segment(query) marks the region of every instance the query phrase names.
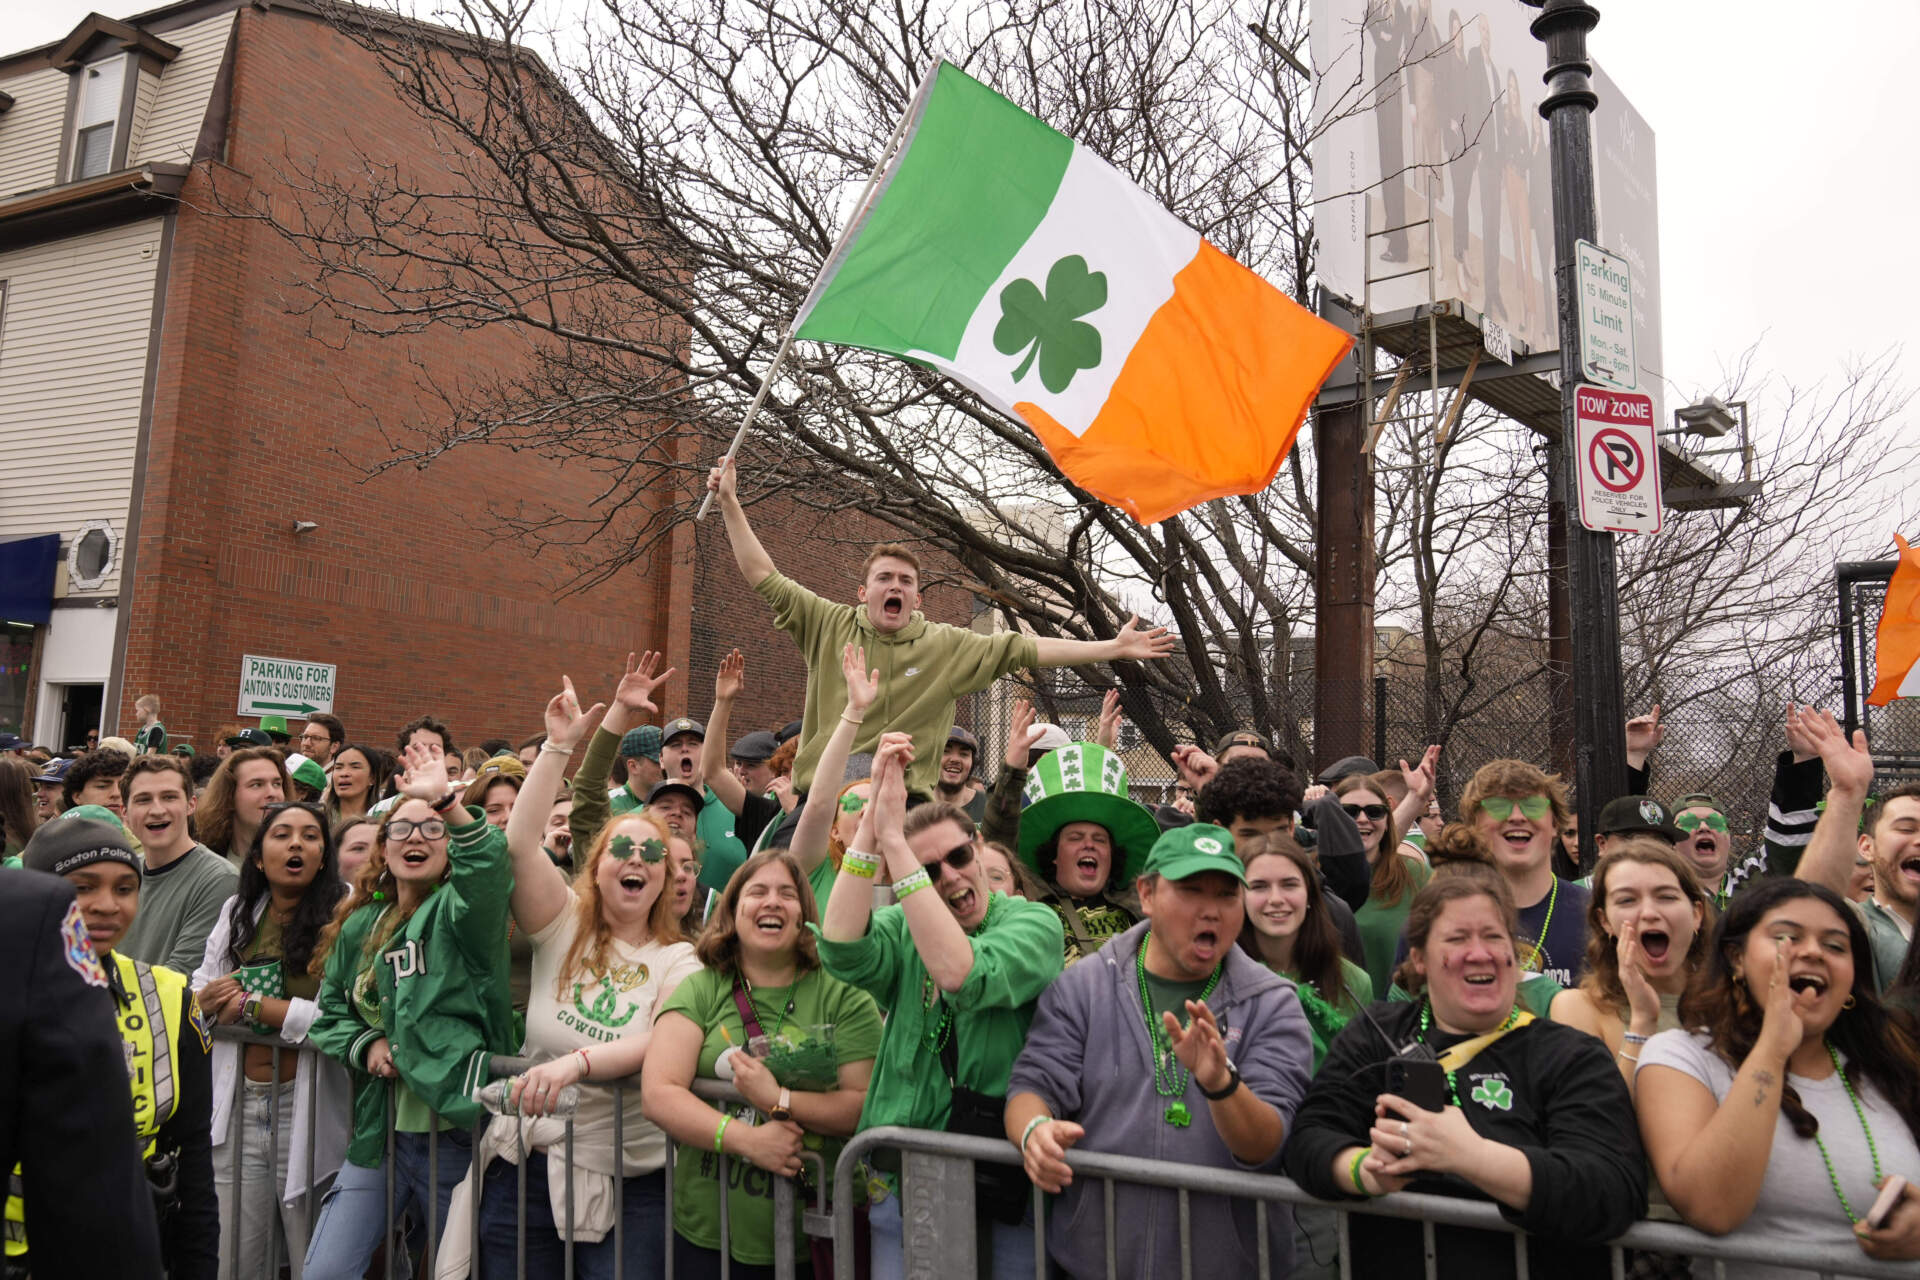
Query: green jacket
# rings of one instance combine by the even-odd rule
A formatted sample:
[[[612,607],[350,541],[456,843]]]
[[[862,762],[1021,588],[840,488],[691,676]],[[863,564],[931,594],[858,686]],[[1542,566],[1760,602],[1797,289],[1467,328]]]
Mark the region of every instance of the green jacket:
[[[938,1016],[927,1000],[928,975],[898,904],[873,913],[866,936],[842,943],[819,938],[818,951],[827,973],[869,993],[887,1016],[860,1123],[861,1130],[889,1124],[934,1129],[946,1126],[952,1095],[937,1052],[925,1043],[930,1018]],[[1041,993],[1063,970],[1063,930],[1058,916],[1046,905],[994,893],[985,919],[971,937],[975,962],[960,990],[940,998],[952,1004],[959,1083],[982,1093],[1003,1094]]]
[[[880,692],[851,748],[856,753],[874,751],[882,731],[906,732],[913,736],[916,757],[908,772],[908,789],[931,795],[936,784],[944,742],[953,722],[956,698],[985,688],[1009,672],[1038,665],[1035,639],[1015,631],[986,636],[964,628],[929,621],[917,611],[900,631],[884,636],[873,627],[864,606],[831,603],[775,571],[756,584],[755,590],[773,606],[775,625],[792,636],[809,668],[801,740],[792,775],[797,790],[808,791],[820,756],[847,701],[841,653],[848,642],[863,646],[868,667],[880,671]]]
[[[377,960],[378,1026],[363,1017],[351,993],[371,934],[390,903],[368,903],[350,916],[328,958],[321,994],[321,1014],[310,1034],[316,1044],[357,1073],[364,1073],[368,1048],[383,1035],[388,1037],[395,1064],[409,1088],[438,1115],[455,1124],[470,1128],[482,1114],[471,1094],[490,1078],[488,1057],[513,1052],[518,1045],[509,993],[508,906],[512,877],[504,832],[478,819],[449,827],[450,876],[385,944]],[[366,1168],[379,1164],[381,1149],[363,1162],[367,1132],[384,1143],[385,1083],[363,1077],[379,1089],[356,1088],[354,1133],[348,1157]]]

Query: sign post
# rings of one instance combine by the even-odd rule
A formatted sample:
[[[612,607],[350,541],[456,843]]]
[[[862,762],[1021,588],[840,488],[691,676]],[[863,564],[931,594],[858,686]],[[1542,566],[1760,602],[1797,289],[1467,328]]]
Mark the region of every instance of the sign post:
[[[254,718],[270,715],[302,716],[332,710],[335,696],[337,665],[243,654],[237,715]]]
[[[1627,392],[1637,390],[1637,365],[1633,327],[1631,265],[1627,260],[1610,253],[1584,238],[1577,241],[1577,294],[1580,362],[1584,381]]]
[[[1659,465],[1651,396],[1645,394],[1613,391],[1602,387],[1577,387],[1575,459],[1579,477],[1579,519],[1587,530],[1609,533],[1656,533],[1662,525],[1662,506]]]

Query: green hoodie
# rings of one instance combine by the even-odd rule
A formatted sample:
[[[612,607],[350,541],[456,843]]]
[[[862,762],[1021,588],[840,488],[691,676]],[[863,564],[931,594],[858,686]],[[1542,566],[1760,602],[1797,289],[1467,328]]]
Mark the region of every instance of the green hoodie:
[[[907,778],[909,790],[933,794],[945,739],[953,723],[956,698],[983,689],[1013,671],[1038,665],[1037,645],[1032,637],[1013,631],[986,636],[964,628],[929,621],[917,610],[900,630],[884,635],[875,629],[864,606],[831,603],[775,571],[754,587],[773,607],[775,625],[791,635],[808,664],[808,677],[802,733],[792,775],[797,791],[809,791],[820,754],[847,702],[841,654],[846,643],[862,645],[869,669],[880,671],[880,693],[854,740],[853,753],[873,752],[881,732],[907,732],[914,738],[915,757]]]
[[[441,1118],[470,1128],[482,1114],[471,1093],[489,1079],[488,1058],[517,1048],[508,984],[508,904],[512,880],[504,832],[478,818],[463,824],[449,824],[449,877],[384,945],[377,958],[364,955],[390,902],[371,902],[359,907],[345,922],[326,962],[320,995],[321,1014],[309,1033],[312,1043],[350,1068],[355,1081],[354,1128],[347,1158],[363,1168],[377,1167],[383,1159],[387,1082],[365,1074],[367,1050],[385,1035],[406,1085]],[[378,1003],[367,1017],[354,997],[355,982],[367,964],[373,966]]]

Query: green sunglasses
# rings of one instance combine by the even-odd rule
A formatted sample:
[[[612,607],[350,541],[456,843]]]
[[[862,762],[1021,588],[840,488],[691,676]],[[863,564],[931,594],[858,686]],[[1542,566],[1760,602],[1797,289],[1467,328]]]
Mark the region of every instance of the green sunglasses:
[[[850,814],[860,813],[866,806],[868,802],[868,797],[854,792],[850,792],[840,797],[838,803],[841,811]]]
[[[1539,821],[1551,813],[1552,803],[1549,797],[1543,794],[1536,794],[1517,801],[1506,797],[1492,796],[1481,799],[1480,807],[1498,822],[1505,822],[1517,807],[1525,818],[1531,821]]]
[[[1724,815],[1715,812],[1704,815],[1689,813],[1676,815],[1673,820],[1675,826],[1682,831],[1691,833],[1696,830],[1703,824],[1715,832],[1724,833],[1728,831],[1729,825]]]

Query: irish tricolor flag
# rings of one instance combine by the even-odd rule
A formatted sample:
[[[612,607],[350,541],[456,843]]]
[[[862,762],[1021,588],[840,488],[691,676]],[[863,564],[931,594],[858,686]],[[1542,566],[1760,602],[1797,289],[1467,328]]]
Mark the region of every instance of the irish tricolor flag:
[[[1920,696],[1920,553],[1896,533],[1895,540],[1899,554],[1898,564],[1889,582],[1876,635],[1875,684],[1866,701],[1871,706],[1884,706],[1895,698]]]
[[[866,207],[818,278],[795,322],[794,337],[863,347],[925,362],[1028,424],[1072,482],[1144,523],[1156,522],[1208,498],[1259,491],[1270,482],[1289,451],[1311,400],[1352,341],[1204,240],[1096,155],[944,62],[924,79],[909,109],[902,142]]]

